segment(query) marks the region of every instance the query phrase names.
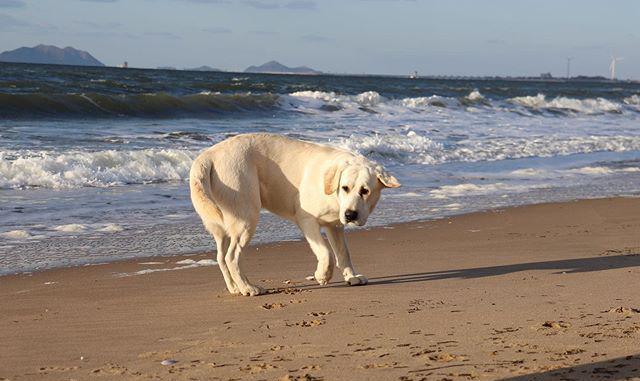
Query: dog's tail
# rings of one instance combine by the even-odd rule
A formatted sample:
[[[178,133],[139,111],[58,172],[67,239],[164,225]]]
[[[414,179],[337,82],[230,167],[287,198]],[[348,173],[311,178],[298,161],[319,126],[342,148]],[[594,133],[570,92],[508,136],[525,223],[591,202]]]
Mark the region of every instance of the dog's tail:
[[[203,154],[196,158],[191,167],[190,174],[190,187],[191,199],[195,209],[207,227],[212,222],[223,225],[223,216],[218,206],[214,202],[211,186],[212,182],[213,161],[206,155]]]

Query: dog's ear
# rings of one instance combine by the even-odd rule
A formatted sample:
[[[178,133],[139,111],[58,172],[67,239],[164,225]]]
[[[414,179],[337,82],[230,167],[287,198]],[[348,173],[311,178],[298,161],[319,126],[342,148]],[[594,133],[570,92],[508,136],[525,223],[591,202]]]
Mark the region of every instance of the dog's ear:
[[[391,188],[397,188],[401,186],[401,185],[397,179],[392,175],[387,172],[382,166],[377,166],[376,169],[376,174],[378,179],[382,184],[384,187]]]
[[[324,173],[324,191],[326,195],[330,195],[336,192],[339,182],[342,171],[347,163],[335,161]]]

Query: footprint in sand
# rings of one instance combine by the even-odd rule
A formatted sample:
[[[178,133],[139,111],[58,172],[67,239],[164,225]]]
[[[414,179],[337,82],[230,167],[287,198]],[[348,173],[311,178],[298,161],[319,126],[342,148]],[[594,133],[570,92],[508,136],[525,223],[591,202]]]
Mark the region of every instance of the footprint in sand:
[[[324,379],[320,377],[316,377],[309,374],[305,374],[300,376],[288,374],[279,379],[279,381],[319,381]]]
[[[446,352],[443,352],[429,356],[429,359],[433,361],[442,362],[450,362],[455,360],[460,361],[462,361],[466,359],[466,357],[448,353]]]
[[[93,375],[94,374],[98,374],[105,375],[103,374],[114,375],[124,375],[128,373],[129,373],[128,368],[125,367],[117,364],[109,363],[99,368],[92,370]]]
[[[398,366],[398,362],[392,362],[390,363],[376,363],[360,365],[359,367],[363,369],[372,369],[391,368]]]
[[[323,325],[327,322],[326,321],[323,317],[322,319],[317,319],[306,321],[308,320],[304,320],[300,322],[290,323],[286,323],[284,324],[288,327],[304,327],[306,328],[311,327],[315,327]]]
[[[262,363],[258,364],[250,364],[239,368],[239,370],[243,371],[248,372],[251,374],[259,373],[265,371],[272,369],[276,369],[280,368],[278,366],[266,363]]]
[[[551,329],[560,331],[564,331],[571,327],[571,324],[567,322],[563,321],[544,321],[546,322],[542,323],[539,329]]]
[[[49,366],[45,367],[40,367],[39,370],[40,373],[46,374],[49,372],[65,372],[79,369],[79,367],[77,366],[70,367],[58,366]]]
[[[286,307],[286,305],[282,303],[266,303],[262,305],[261,308],[268,310],[274,309],[278,309]]]
[[[332,311],[326,312],[321,311],[319,312],[312,312],[308,313],[309,316],[318,317],[326,316],[327,315],[334,313],[336,311]]]

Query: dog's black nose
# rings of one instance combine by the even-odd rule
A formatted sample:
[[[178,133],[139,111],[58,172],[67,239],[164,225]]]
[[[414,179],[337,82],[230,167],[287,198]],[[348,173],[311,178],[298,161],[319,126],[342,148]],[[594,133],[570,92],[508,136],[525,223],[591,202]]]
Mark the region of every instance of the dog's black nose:
[[[345,218],[347,222],[351,222],[357,220],[358,216],[358,213],[355,211],[351,210],[347,210],[346,212],[345,210]]]

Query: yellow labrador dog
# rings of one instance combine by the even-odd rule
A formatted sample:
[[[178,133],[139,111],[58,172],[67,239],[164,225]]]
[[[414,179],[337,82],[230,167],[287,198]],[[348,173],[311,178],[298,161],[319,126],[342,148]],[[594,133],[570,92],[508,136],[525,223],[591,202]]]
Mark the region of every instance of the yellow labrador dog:
[[[250,283],[240,267],[240,256],[255,232],[261,207],[297,224],[318,260],[315,278],[321,285],[327,284],[332,276],[334,265],[339,267],[346,282],[350,285],[364,285],[368,279],[356,272],[351,262],[344,234],[344,225],[353,224],[362,227],[378,202],[381,190],[386,187],[399,187],[400,183],[380,166],[361,156],[331,147],[292,139],[272,134],[246,134],[233,137],[217,144],[201,153],[193,163],[190,173],[191,200],[206,229],[213,235],[217,245],[217,260],[228,289],[232,294],[257,295],[265,290]],[[330,248],[320,234],[323,227],[330,243]],[[331,248],[337,262],[332,259]]]

